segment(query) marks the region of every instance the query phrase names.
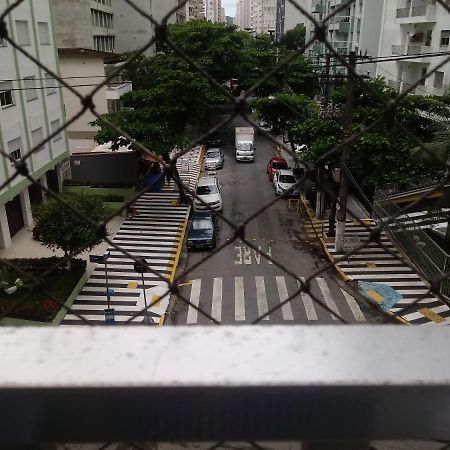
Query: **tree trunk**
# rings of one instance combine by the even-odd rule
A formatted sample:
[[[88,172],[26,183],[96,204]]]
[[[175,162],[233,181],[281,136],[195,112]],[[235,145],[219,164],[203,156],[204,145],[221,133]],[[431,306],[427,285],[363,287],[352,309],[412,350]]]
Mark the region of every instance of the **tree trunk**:
[[[66,270],[69,271],[71,270],[72,264],[72,258],[70,257],[67,261],[66,266]],[[65,257],[66,259],[68,255],[70,254],[66,252],[65,253]]]

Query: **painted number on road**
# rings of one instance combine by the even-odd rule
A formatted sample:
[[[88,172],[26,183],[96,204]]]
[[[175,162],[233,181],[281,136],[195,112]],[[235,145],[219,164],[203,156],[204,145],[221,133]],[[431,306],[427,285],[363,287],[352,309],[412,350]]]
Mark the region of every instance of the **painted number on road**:
[[[270,261],[269,261],[264,257],[256,250],[252,248],[245,246],[235,246],[235,257],[234,261],[235,265],[248,265],[255,264],[260,265],[261,261],[266,262],[269,264],[274,264]],[[259,251],[264,252],[270,257],[272,256],[271,247],[267,245],[267,249],[264,249],[260,246],[258,246]]]

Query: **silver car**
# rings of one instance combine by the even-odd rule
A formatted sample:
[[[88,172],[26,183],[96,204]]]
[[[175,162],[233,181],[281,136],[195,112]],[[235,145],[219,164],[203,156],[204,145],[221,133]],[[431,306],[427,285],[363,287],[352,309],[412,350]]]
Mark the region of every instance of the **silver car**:
[[[207,150],[205,157],[205,169],[210,170],[222,169],[224,162],[224,155],[221,149],[219,148],[211,148]]]

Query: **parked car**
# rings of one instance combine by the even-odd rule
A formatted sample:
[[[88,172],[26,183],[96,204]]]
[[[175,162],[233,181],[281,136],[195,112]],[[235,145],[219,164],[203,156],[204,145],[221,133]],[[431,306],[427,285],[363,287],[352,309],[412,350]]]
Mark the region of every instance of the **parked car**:
[[[298,196],[299,192],[297,187],[294,188],[297,182],[292,170],[288,170],[280,169],[275,172],[273,178],[273,183],[276,195],[280,195],[283,194],[287,195]],[[286,194],[284,193],[289,192]]]
[[[208,205],[202,203],[196,198],[194,198],[193,207],[194,205],[194,211],[205,211],[209,210],[220,211],[222,210],[222,201],[220,184],[217,178],[213,177],[201,177],[198,182],[196,189],[196,196]]]
[[[207,148],[213,148],[222,147],[223,143],[223,140],[221,136],[217,133],[214,133],[209,136],[206,144]]]
[[[267,172],[269,176],[269,180],[272,181],[273,179],[274,174],[277,170],[284,169],[288,169],[288,165],[286,160],[283,158],[277,157],[273,157],[269,162],[267,166]]]
[[[192,217],[187,235],[186,245],[188,249],[212,248],[216,247],[218,227],[218,219],[214,213],[208,212],[195,212]]]
[[[224,160],[224,156],[223,151],[219,148],[212,148],[207,150],[205,157],[204,167],[208,170],[220,169],[223,168]]]

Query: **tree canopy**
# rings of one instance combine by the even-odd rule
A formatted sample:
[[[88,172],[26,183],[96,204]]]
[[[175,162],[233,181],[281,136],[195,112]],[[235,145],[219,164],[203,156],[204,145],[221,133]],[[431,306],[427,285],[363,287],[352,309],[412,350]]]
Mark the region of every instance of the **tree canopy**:
[[[306,29],[303,24],[298,24],[292,29],[286,31],[280,41],[281,44],[285,46],[289,50],[296,50],[301,47],[305,44],[305,39]]]

